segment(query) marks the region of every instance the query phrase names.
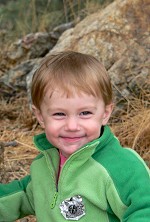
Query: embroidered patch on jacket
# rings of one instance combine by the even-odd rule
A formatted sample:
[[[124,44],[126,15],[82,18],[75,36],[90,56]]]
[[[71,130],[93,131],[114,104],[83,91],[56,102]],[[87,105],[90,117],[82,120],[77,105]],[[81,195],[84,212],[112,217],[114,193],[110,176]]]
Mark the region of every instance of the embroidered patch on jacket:
[[[62,214],[65,218],[65,219],[72,220],[79,220],[81,217],[85,215],[85,207],[82,200],[82,197],[79,195],[72,197],[69,199],[64,200],[60,205],[61,212]]]

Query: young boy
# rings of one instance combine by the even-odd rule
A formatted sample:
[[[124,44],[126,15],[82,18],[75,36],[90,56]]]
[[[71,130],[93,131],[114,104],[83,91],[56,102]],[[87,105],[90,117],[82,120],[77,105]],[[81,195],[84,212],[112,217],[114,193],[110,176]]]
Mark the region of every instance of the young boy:
[[[113,108],[112,99],[112,90],[110,81],[106,71],[103,66],[96,58],[85,54],[70,51],[68,52],[61,52],[47,57],[36,72],[33,78],[31,92],[33,104],[33,110],[39,123],[46,133],[38,135],[34,137],[34,144],[41,153],[33,162],[31,166],[31,175],[26,177],[19,181],[14,181],[6,185],[0,184],[0,222],[13,221],[27,215],[36,215],[37,222],[62,222],[76,220],[83,222],[146,222],[150,221],[150,182],[149,171],[144,162],[135,151],[121,146],[118,140],[113,134],[107,124]]]

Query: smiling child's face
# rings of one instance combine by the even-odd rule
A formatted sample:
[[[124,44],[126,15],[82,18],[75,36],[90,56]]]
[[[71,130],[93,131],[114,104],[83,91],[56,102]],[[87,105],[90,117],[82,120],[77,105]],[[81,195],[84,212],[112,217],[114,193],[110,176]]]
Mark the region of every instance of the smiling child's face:
[[[41,109],[39,110],[34,107],[33,109],[38,120],[40,124],[45,130],[46,136],[50,143],[57,147],[64,156],[68,157],[75,152],[81,148],[81,147],[99,137],[101,132],[101,126],[106,125],[108,121],[112,111],[112,104],[106,106],[101,98],[96,97],[83,93],[77,94],[79,93],[74,92],[73,96],[67,98],[67,95],[63,94],[61,90],[57,89],[51,94],[50,90],[47,92],[41,105]]]

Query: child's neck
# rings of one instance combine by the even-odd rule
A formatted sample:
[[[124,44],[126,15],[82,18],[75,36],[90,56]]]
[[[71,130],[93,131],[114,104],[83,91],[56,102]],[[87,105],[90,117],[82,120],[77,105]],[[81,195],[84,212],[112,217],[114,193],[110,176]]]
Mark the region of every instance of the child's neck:
[[[66,157],[59,151],[60,160],[59,165],[58,177],[58,181],[59,179],[60,173],[62,168],[64,164],[67,159],[67,157]]]
[[[66,157],[60,152],[59,151],[60,159],[60,167],[61,169],[67,159],[67,157]]]

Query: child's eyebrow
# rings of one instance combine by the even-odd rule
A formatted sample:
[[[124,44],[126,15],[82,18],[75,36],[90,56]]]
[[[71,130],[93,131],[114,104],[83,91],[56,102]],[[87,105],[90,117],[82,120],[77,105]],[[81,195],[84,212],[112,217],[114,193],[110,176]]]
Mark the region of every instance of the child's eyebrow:
[[[84,107],[77,108],[78,113],[79,112],[83,111],[87,110],[85,111],[92,110],[93,111],[97,109],[97,107],[95,106],[82,106]],[[48,108],[47,111],[47,112],[51,112],[58,111],[65,112],[68,110],[62,107],[58,107],[60,106],[56,107],[58,106],[52,108]]]
[[[48,112],[59,111],[63,111],[61,112],[65,111],[65,109],[60,107],[56,107],[52,108],[48,108],[47,111]]]
[[[92,110],[96,110],[97,107],[92,105],[88,105],[90,106],[84,106],[78,109],[81,110],[90,110],[88,109]]]

